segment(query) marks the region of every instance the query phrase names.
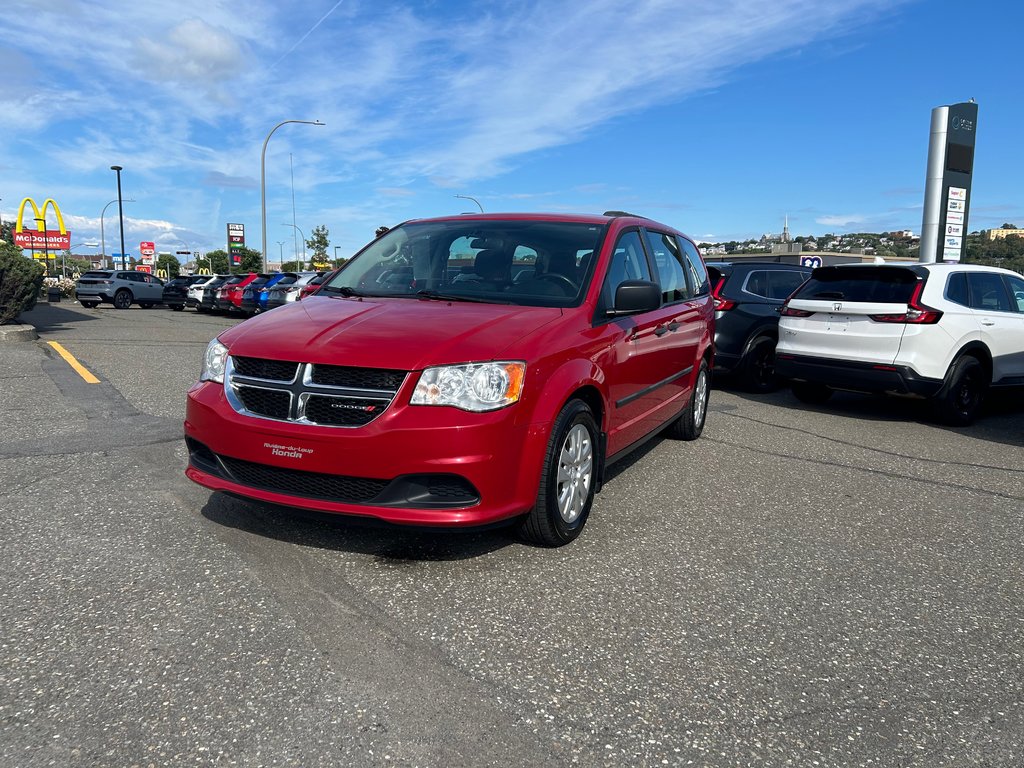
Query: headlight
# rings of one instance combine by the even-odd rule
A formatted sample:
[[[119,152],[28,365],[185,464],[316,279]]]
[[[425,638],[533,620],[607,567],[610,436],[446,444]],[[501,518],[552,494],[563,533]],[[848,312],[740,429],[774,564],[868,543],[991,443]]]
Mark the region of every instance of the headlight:
[[[445,405],[475,412],[491,411],[513,404],[520,399],[524,381],[526,366],[524,362],[503,361],[427,368],[422,372],[411,400],[412,405]]]
[[[204,355],[201,374],[200,381],[212,381],[223,383],[226,364],[228,356],[228,349],[215,338],[209,344]]]

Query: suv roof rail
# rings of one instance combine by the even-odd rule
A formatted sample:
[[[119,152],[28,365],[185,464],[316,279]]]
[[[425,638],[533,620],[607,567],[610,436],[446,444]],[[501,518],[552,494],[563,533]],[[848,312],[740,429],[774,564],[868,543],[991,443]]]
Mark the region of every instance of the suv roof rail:
[[[614,217],[626,217],[647,218],[647,217],[625,211],[613,210],[603,212],[603,216]]]

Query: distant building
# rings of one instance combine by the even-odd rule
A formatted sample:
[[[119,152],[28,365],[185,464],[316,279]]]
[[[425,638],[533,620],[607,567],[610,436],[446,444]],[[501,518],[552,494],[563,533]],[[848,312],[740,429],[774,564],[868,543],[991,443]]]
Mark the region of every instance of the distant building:
[[[998,228],[998,229],[985,230],[985,237],[989,240],[1004,239],[1007,237],[1013,236],[1024,237],[1024,229],[1016,228]]]

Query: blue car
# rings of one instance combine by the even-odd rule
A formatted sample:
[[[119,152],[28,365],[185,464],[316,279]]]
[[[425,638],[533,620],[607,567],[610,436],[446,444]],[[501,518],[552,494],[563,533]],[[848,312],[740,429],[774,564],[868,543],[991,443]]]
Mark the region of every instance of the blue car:
[[[261,275],[246,288],[242,295],[240,311],[248,315],[257,314],[267,309],[267,303],[270,290],[277,284],[285,279],[293,280],[297,277],[297,273],[291,272],[277,272]]]

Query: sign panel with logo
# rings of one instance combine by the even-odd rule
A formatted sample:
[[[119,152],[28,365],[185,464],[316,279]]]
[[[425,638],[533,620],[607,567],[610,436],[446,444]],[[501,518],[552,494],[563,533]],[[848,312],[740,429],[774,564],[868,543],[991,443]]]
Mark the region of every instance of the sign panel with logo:
[[[145,264],[141,264],[136,266],[136,271],[151,273],[153,269],[151,265]]]
[[[71,233],[65,226],[60,208],[52,198],[45,199],[41,212],[33,198],[25,197],[19,207],[13,235],[15,246],[26,249],[33,249],[34,258],[45,258],[45,251],[64,250],[71,248]],[[24,214],[26,205],[30,205],[33,213],[33,219],[36,223],[36,231],[24,231]],[[58,225],[58,230],[48,230],[46,219],[47,211],[52,206]],[[44,250],[42,254],[35,253],[36,250]]]
[[[145,257],[146,256],[153,256],[155,253],[155,244],[152,242],[140,242],[140,254]]]
[[[244,225],[239,223],[227,223],[227,230],[228,249],[232,265],[237,266],[241,264],[242,257],[242,253],[245,247]]]
[[[958,262],[962,260],[966,246],[965,234],[968,230],[971,189],[977,130],[978,106],[975,102],[966,102],[933,109],[921,249],[921,261],[940,260]]]

